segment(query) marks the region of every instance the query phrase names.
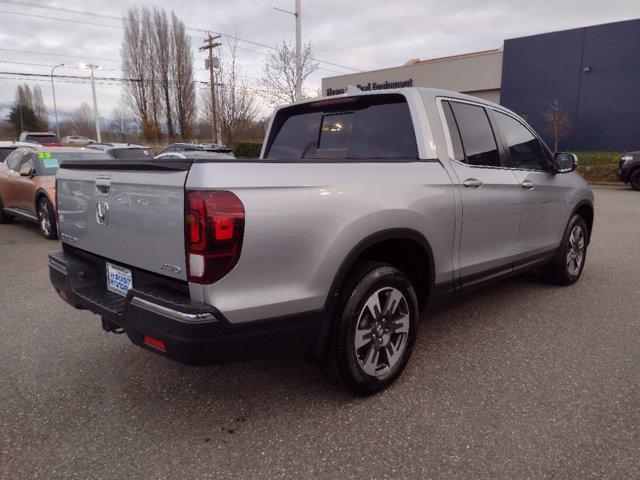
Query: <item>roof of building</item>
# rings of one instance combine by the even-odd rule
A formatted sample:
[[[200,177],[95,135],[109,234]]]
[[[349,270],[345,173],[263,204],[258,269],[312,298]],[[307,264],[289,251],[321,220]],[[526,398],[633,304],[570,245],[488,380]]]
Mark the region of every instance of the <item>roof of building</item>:
[[[418,59],[411,59],[403,65],[399,65],[377,69],[368,70],[360,72],[356,72],[328,77],[324,78],[333,78],[378,72],[386,70],[391,70],[403,67],[409,67],[411,66],[449,61],[486,55],[491,55],[502,52],[504,48],[500,47],[500,48],[488,50],[478,51],[448,56],[438,57],[435,58],[422,60]]]

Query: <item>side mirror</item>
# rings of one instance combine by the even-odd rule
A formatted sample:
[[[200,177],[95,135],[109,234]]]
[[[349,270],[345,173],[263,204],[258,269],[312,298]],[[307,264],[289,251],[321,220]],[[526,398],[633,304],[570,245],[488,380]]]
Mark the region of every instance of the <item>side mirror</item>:
[[[557,152],[554,156],[554,173],[568,173],[573,171],[576,169],[578,162],[578,158],[575,154],[566,152]]]
[[[27,165],[22,167],[19,172],[20,176],[27,177],[31,177],[35,176],[35,173],[33,167]]]

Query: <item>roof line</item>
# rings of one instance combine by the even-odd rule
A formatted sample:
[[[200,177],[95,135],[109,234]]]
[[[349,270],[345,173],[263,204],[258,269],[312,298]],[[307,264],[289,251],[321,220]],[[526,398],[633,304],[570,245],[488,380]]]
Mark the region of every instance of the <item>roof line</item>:
[[[427,63],[436,63],[440,61],[444,61],[462,58],[491,54],[500,52],[501,48],[493,49],[466,53],[423,60],[414,63],[394,66],[360,72],[349,73],[328,77],[324,77],[324,79],[330,79],[370,73],[379,72],[405,67],[410,67],[415,65],[419,65]]]

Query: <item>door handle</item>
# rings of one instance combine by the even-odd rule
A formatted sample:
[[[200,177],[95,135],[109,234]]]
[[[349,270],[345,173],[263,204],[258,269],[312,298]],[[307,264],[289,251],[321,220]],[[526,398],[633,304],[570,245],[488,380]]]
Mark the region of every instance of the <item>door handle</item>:
[[[480,188],[483,184],[483,182],[479,180],[472,178],[468,178],[470,179],[466,179],[463,183],[464,186],[468,188]]]
[[[534,188],[535,186],[535,184],[529,180],[524,180],[521,184],[522,188],[529,190]]]

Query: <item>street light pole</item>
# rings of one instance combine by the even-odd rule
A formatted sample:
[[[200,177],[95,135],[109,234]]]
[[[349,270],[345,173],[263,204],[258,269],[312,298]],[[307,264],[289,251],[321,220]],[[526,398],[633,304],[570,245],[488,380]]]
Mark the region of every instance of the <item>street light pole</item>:
[[[296,101],[302,101],[302,47],[301,24],[301,0],[295,0],[295,11],[293,12],[273,6],[274,10],[293,15],[296,22],[295,26],[296,34],[296,49],[295,64],[296,74],[295,97]]]
[[[56,68],[64,66],[64,64],[58,64],[60,65],[56,65],[52,68],[50,76],[51,76],[51,83],[53,96],[54,112],[56,128],[56,132],[57,134],[58,140],[60,140],[60,136],[58,119],[57,114],[57,107],[56,100],[54,83],[53,79],[53,75],[54,71]]]
[[[101,134],[100,130],[99,119],[96,96],[95,83],[94,70],[97,69],[99,70],[103,68],[101,65],[98,65],[81,63],[77,65],[79,69],[89,69],[92,87],[93,103],[93,108],[95,124],[96,132],[96,139],[98,143],[101,143]]]

